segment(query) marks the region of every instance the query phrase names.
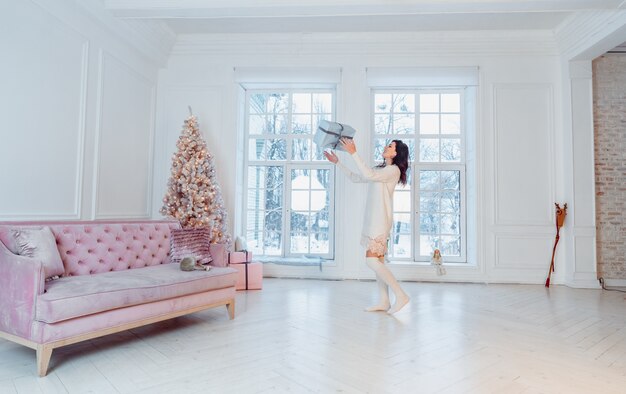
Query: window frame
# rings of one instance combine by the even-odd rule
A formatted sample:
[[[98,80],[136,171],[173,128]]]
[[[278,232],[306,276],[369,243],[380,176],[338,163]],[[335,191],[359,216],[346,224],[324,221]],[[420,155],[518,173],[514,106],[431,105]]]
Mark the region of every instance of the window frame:
[[[384,139],[388,141],[394,139],[412,140],[414,148],[414,160],[409,159],[410,181],[407,185],[410,189],[411,199],[410,197],[411,213],[410,217],[411,239],[410,257],[391,257],[393,261],[412,263],[425,263],[430,262],[431,256],[420,256],[420,215],[419,206],[420,190],[418,190],[419,172],[423,170],[440,170],[460,171],[460,202],[461,206],[459,235],[461,240],[460,251],[460,256],[444,256],[445,261],[451,263],[467,263],[467,193],[466,189],[467,143],[467,124],[466,87],[458,86],[454,87],[400,87],[396,88],[378,87],[371,87],[370,107],[371,115],[371,146],[373,159],[378,161],[376,149],[378,140]],[[393,129],[389,134],[376,133],[376,116],[382,113],[376,111],[376,94],[414,94],[415,109],[411,112],[414,116],[414,134],[393,134]],[[441,95],[439,105],[439,134],[420,134],[420,94],[459,94],[459,103],[460,125],[459,134],[445,134],[441,133],[442,114],[451,113],[441,111]],[[419,162],[421,138],[438,138],[440,149],[442,140],[449,139],[460,139],[460,160],[453,162]],[[389,239],[402,233],[395,233],[395,219]],[[394,242],[390,242],[390,254],[393,256],[395,248]],[[394,209],[393,214],[407,212],[398,212]],[[395,190],[402,190],[400,185]],[[393,113],[391,108],[389,113]]]
[[[336,175],[335,166],[323,159],[315,161],[314,128],[310,133],[300,134],[292,134],[293,106],[293,94],[304,93],[324,93],[331,94],[330,120],[334,120],[336,116],[337,100],[337,91],[336,86],[330,87],[326,84],[322,87],[304,87],[300,88],[292,85],[285,87],[279,84],[274,87],[252,88],[245,89],[243,129],[244,143],[243,151],[244,157],[243,170],[243,197],[242,206],[243,212],[241,224],[243,234],[248,234],[248,190],[252,190],[248,184],[249,170],[250,166],[277,166],[283,168],[283,176],[282,191],[283,195],[282,208],[281,253],[277,255],[271,254],[265,255],[273,259],[289,259],[312,256],[327,259],[334,259],[335,251],[335,189]],[[329,246],[328,253],[291,253],[291,246],[291,181],[291,173],[292,169],[329,170],[329,182],[327,190],[329,202],[328,209],[328,238]],[[250,105],[251,97],[256,94],[289,94],[289,102],[286,114],[287,120],[286,128],[288,132],[284,134],[250,134]],[[251,160],[249,153],[251,138],[278,139],[284,139],[286,144],[285,160]],[[293,140],[304,138],[310,141],[311,153],[310,160],[292,160],[292,154]],[[309,228],[308,233],[309,237],[313,234]],[[310,112],[311,117],[318,113]]]

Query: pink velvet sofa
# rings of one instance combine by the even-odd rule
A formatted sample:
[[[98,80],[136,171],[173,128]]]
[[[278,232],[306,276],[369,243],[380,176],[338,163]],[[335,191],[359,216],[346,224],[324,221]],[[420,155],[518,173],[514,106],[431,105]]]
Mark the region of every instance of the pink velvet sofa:
[[[217,266],[208,271],[181,271],[178,264],[169,263],[170,230],[178,227],[178,223],[170,221],[82,221],[75,222],[0,222],[0,337],[36,349],[39,376],[46,376],[53,349],[97,337],[219,306],[226,306],[230,319],[234,319],[236,270],[226,267],[226,251],[223,245],[211,245],[211,253]],[[11,247],[11,235],[15,229],[41,228],[45,225],[52,230],[65,271],[59,279],[46,280],[43,260],[15,254]]]

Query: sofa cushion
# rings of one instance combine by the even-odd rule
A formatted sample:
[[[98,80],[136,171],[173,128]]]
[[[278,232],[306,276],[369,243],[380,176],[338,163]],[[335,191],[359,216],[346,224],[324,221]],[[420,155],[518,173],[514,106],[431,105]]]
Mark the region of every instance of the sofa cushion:
[[[41,227],[12,228],[10,231],[13,243],[8,245],[13,252],[19,255],[29,257],[41,261],[44,267],[45,277],[49,278],[63,275],[64,271],[63,263],[59,253],[54,235],[49,227],[45,226]]]
[[[80,276],[64,277],[48,283],[44,294],[38,297],[36,308],[36,320],[48,323],[52,323],[109,310],[213,290],[235,286],[236,276],[235,270],[228,268],[213,268],[209,271],[180,271],[178,264],[164,264],[135,269]]]
[[[210,230],[206,227],[198,228],[171,229],[171,249],[170,254],[171,262],[176,263],[180,263],[184,257],[195,257],[200,264],[208,264],[212,262],[212,257],[210,253]]]

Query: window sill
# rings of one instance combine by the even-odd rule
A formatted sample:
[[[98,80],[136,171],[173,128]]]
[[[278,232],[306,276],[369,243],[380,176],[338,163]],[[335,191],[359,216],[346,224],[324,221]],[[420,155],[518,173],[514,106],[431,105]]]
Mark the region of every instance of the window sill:
[[[255,259],[264,263],[270,263],[278,265],[301,266],[316,266],[321,268],[323,266],[333,265],[333,261],[322,258],[314,257],[288,257],[266,256],[259,256]]]

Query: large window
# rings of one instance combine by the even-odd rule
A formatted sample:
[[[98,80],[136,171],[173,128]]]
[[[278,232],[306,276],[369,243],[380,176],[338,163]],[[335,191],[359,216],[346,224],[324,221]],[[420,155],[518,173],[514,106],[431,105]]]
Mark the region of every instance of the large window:
[[[432,90],[419,90],[373,91],[373,108],[374,154],[377,161],[382,160],[383,147],[394,139],[402,139],[409,147],[411,164],[407,187],[398,186],[394,196],[394,222],[389,253],[394,260],[428,261],[436,247],[448,262],[466,262],[465,160],[464,93],[462,89],[437,89]]]
[[[292,90],[282,89],[273,91],[263,91],[247,90],[246,95],[245,129],[246,147],[246,193],[245,197],[246,215],[244,219],[248,248],[258,255],[284,257],[315,256],[333,258],[334,200],[334,169],[332,164],[325,160],[322,153],[312,141],[318,122],[322,119],[334,120],[334,90]]]

